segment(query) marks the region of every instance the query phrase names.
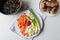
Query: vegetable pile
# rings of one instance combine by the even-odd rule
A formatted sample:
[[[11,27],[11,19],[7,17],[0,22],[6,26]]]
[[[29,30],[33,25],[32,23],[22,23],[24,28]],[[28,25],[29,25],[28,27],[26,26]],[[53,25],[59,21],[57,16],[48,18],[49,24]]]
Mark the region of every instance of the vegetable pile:
[[[30,13],[28,15],[25,13],[18,18],[17,20],[17,24],[21,34],[22,34],[22,35],[27,37],[32,36],[38,33],[39,31],[39,23],[37,18],[33,11],[30,9],[29,8]]]
[[[29,19],[28,19],[26,14],[25,13],[22,15],[21,16],[18,20],[17,18],[18,26],[20,28],[20,32],[23,34],[21,35],[28,36],[28,33],[24,31],[26,31],[26,26],[27,28],[30,24],[31,26],[31,23]]]

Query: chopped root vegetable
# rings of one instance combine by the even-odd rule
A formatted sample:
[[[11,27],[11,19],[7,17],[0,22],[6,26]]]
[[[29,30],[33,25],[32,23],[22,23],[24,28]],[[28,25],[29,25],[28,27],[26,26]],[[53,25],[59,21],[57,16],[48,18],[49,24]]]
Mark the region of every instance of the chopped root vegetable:
[[[25,33],[24,32],[20,34],[24,35],[22,36],[25,36]]]
[[[25,33],[25,36],[28,37],[29,36],[28,33]]]
[[[20,32],[23,33],[25,32],[25,29],[20,29]]]
[[[20,33],[25,36],[28,37],[28,33],[25,33],[27,26],[31,25],[31,23],[26,14],[25,12],[24,14],[20,16],[17,20],[17,24],[19,29],[20,29]]]

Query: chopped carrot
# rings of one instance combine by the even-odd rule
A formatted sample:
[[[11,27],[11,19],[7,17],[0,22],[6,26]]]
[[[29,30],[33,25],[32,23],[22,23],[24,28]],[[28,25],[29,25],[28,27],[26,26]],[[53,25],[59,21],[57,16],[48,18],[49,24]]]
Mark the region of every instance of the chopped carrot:
[[[23,34],[21,35],[24,35],[28,37],[28,33],[25,33],[26,27],[30,25],[31,23],[29,19],[28,20],[27,16],[25,12],[24,14],[20,16],[17,20],[17,24],[19,28],[21,33]]]
[[[20,32],[23,33],[25,32],[25,29],[20,29]]]
[[[25,33],[24,32],[20,34],[24,35],[22,36],[25,36]]]
[[[28,37],[28,33],[25,33],[25,36]]]

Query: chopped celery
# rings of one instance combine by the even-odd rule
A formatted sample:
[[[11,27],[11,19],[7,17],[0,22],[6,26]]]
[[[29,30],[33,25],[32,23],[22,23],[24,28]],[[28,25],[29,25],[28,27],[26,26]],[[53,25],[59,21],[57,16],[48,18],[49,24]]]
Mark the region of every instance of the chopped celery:
[[[32,23],[29,28],[28,31],[28,32],[30,36],[35,34],[38,30],[38,28],[39,22],[37,21],[39,21],[32,9],[30,8],[29,10],[30,12],[28,16],[28,17],[32,22]]]

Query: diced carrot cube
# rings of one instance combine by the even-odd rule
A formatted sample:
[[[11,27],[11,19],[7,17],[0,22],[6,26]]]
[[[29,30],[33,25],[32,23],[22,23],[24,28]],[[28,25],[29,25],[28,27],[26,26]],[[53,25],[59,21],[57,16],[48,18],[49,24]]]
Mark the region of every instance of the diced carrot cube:
[[[25,36],[28,37],[28,33],[25,33]]]

